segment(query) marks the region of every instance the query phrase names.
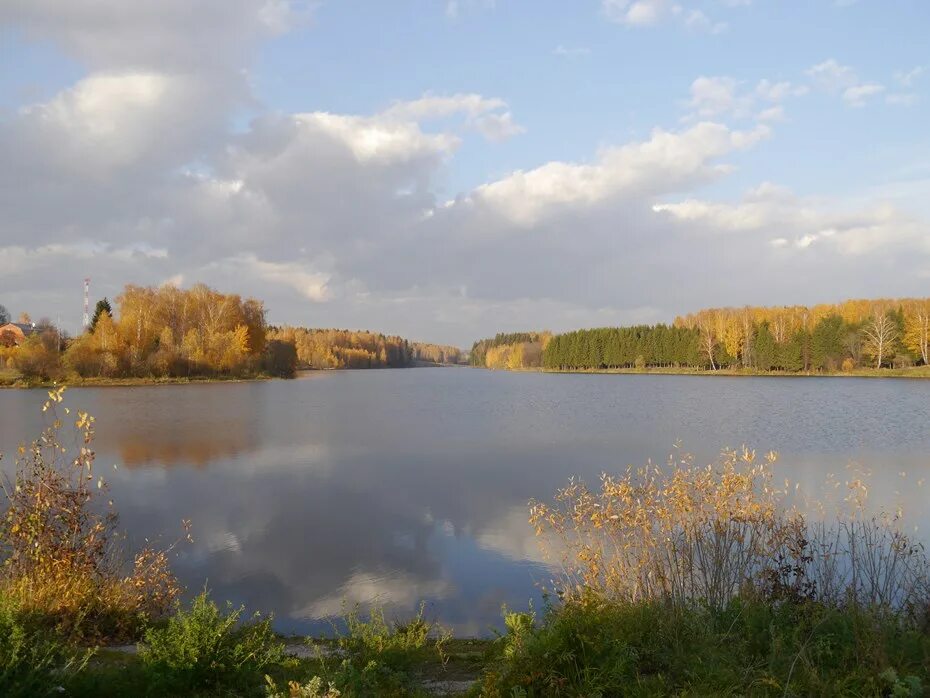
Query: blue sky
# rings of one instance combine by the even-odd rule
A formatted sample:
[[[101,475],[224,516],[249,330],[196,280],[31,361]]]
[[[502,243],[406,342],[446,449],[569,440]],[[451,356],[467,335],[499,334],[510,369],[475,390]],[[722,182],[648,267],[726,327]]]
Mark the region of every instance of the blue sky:
[[[803,83],[807,69],[831,58],[856,70],[864,82],[883,83],[888,91],[902,91],[893,76],[930,62],[927,33],[930,28],[930,3],[913,1],[888,4],[863,0],[846,6],[826,0],[807,2],[763,2],[733,7],[715,1],[700,5],[727,29],[718,35],[669,24],[639,28],[608,22],[598,2],[500,2],[463,4],[456,17],[447,16],[441,3],[366,3],[363,22],[356,2],[322,4],[310,26],[262,46],[255,69],[256,94],[263,104],[286,111],[326,110],[335,112],[371,113],[399,99],[414,99],[426,92],[438,94],[462,92],[504,96],[527,133],[500,146],[470,149],[458,158],[451,186],[461,190],[516,168],[531,168],[552,159],[576,160],[588,158],[599,146],[647,136],[656,125],[675,129],[684,113],[690,85],[698,75],[729,76],[750,86],[762,79]],[[778,144],[743,164],[747,176],[799,181],[809,193],[852,193],[880,181],[895,169],[930,160],[930,139],[925,128],[925,109],[850,109],[825,94],[792,106],[790,119],[779,130]],[[861,148],[861,137],[877,128],[884,132],[880,148]],[[930,76],[912,86],[926,96]],[[836,169],[837,159],[849,164],[858,174]],[[799,156],[808,164],[799,169]]]
[[[500,330],[662,321],[706,305],[813,303],[855,296],[925,295],[930,269],[929,5],[926,1],[588,0],[574,2],[498,0],[297,3],[284,0],[140,0],[127,6],[118,0],[10,0],[0,7],[0,145],[8,153],[1,165],[0,302],[14,310],[63,317],[65,326],[76,328],[79,279],[91,275],[96,293],[115,295],[124,283],[206,283],[265,299],[273,322],[361,327],[462,344]]]

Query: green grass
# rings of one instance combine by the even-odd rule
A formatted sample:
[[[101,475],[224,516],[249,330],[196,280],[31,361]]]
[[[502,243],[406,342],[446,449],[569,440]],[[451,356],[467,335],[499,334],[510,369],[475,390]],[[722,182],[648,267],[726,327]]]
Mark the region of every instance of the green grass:
[[[61,683],[69,681],[84,669],[93,652],[78,650],[69,646],[67,642],[47,629],[28,622],[9,599],[0,597],[0,694],[8,698],[42,696],[53,695]]]
[[[389,622],[378,608],[364,616],[356,609],[345,616],[346,632],[334,640],[302,639],[310,648],[302,659],[284,654],[285,640],[272,634],[268,619],[255,618],[243,624],[240,609],[220,609],[202,594],[186,609],[180,609],[165,624],[148,629],[138,654],[102,649],[97,652],[84,671],[71,678],[65,687],[67,694],[82,697],[150,696],[159,698],[171,696],[291,696],[292,686],[297,696],[336,696],[327,692],[331,687],[343,698],[370,696],[426,696],[437,682],[473,682],[479,676],[489,655],[490,642],[479,640],[452,640],[449,634],[424,619],[422,611],[404,623]]]
[[[540,623],[524,613],[508,617],[508,633],[500,639],[497,657],[472,695],[499,696],[748,696],[922,696],[930,686],[930,635],[923,629],[904,626],[897,618],[853,609],[837,609],[815,604],[783,604],[737,601],[719,613],[699,608],[684,610],[657,603],[607,604],[592,601],[572,603],[557,610],[549,610]]]
[[[605,603],[590,599],[548,608],[541,614],[505,612],[506,632],[496,641],[451,638],[418,616],[406,623],[388,623],[379,610],[367,616],[349,613],[346,633],[337,639],[305,640],[313,650],[304,659],[283,654],[284,639],[273,635],[264,620],[243,623],[236,609],[221,610],[204,597],[163,625],[150,630],[143,651],[137,654],[100,648],[83,668],[72,663],[65,673],[62,668],[79,653],[57,643],[36,646],[29,657],[51,657],[36,664],[27,681],[0,683],[2,695],[49,695],[60,685],[67,696],[107,698],[111,696],[195,696],[203,698],[226,696],[309,697],[426,696],[441,687],[446,695],[522,698],[554,696],[890,696],[904,698],[927,695],[930,684],[930,634],[927,627],[903,623],[899,617],[860,609],[830,607],[814,603],[784,603],[738,600],[718,612],[699,607],[684,609],[657,602]],[[450,686],[462,692],[448,694]]]

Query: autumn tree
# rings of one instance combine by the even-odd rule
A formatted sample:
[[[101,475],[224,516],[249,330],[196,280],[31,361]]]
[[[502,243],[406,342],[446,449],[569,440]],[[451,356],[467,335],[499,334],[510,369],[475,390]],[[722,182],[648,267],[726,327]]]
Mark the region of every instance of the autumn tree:
[[[717,366],[715,361],[718,339],[716,318],[703,318],[698,323],[698,328],[700,335],[700,344],[701,350],[710,364],[712,370],[717,370]]]
[[[862,330],[864,352],[875,360],[877,368],[881,368],[884,362],[892,352],[894,343],[898,337],[898,329],[897,324],[887,311],[877,310],[872,317],[865,325]]]
[[[904,342],[905,346],[919,356],[924,365],[930,364],[930,354],[928,350],[930,342],[930,299],[909,301],[905,306],[905,323]]]
[[[93,330],[74,340],[66,352],[65,363],[82,376],[175,376],[224,374],[244,375],[259,369],[265,344],[264,308],[259,301],[221,293],[200,284],[185,291],[172,286],[142,287],[128,285],[116,299],[116,312],[106,310],[110,303],[105,299],[98,303]]]

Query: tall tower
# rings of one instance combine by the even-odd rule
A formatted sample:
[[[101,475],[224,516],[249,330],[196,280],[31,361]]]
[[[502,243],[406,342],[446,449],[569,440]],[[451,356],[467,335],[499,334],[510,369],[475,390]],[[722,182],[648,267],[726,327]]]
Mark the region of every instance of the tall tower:
[[[84,278],[84,302],[83,323],[83,327],[86,331],[90,325],[89,302],[89,294],[90,278]]]

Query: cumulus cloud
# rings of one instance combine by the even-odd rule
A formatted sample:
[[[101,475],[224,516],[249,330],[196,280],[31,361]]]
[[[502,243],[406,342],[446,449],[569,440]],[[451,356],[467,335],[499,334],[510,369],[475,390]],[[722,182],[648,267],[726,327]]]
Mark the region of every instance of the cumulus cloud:
[[[190,75],[177,75],[155,72],[110,71],[91,74],[46,102],[23,107],[14,126],[17,139],[28,141],[51,166],[82,172],[86,175],[111,176],[120,169],[148,159],[163,165],[179,165],[196,155],[199,144],[209,140],[208,130],[224,112],[222,95],[209,83]]]
[[[602,8],[606,17],[610,20],[624,25],[636,27],[653,26],[668,21],[674,21],[691,30],[721,33],[727,29],[726,23],[713,21],[699,9],[686,7],[671,0],[602,0]]]
[[[863,107],[871,98],[884,92],[885,88],[883,85],[875,83],[865,83],[856,85],[845,89],[843,93],[843,98],[846,103],[854,107]]]
[[[767,79],[760,80],[753,88],[729,76],[699,76],[690,85],[690,98],[686,104],[691,111],[689,119],[731,117],[739,119],[753,117],[759,121],[777,121],[784,117],[784,102],[791,98],[802,96],[808,92],[805,86],[798,86],[786,81],[773,82]]]
[[[603,150],[595,164],[551,162],[526,172],[518,171],[500,180],[479,187],[467,202],[488,206],[519,225],[531,225],[553,209],[568,206],[589,207],[607,199],[655,194],[710,179],[727,170],[712,160],[730,152],[750,147],[770,134],[764,125],[748,132],[732,131],[720,124],[704,122],[678,134],[656,129],[649,140]]]
[[[524,128],[515,122],[506,102],[498,98],[487,98],[479,94],[434,95],[429,94],[417,99],[408,101],[398,101],[379,115],[380,119],[419,122],[447,118],[463,113],[466,118],[466,125],[479,131],[490,141],[499,142],[524,132]]]
[[[817,87],[830,92],[838,92],[852,87],[859,83],[858,77],[855,72],[850,66],[844,65],[831,58],[810,68],[806,72]]]
[[[817,245],[826,245],[844,255],[860,255],[885,252],[895,256],[904,248],[923,254],[930,253],[930,246],[925,237],[928,232],[927,224],[889,204],[880,202],[865,206],[832,206],[827,202],[804,199],[783,188],[768,183],[746,193],[741,202],[734,204],[691,199],[675,203],[658,204],[653,207],[656,212],[664,213],[681,222],[698,224],[705,231],[719,233],[775,232],[794,231],[793,237],[786,237],[782,234],[775,235],[768,240],[773,247],[807,250]]]
[[[130,3],[119,0],[73,0],[63,3],[53,0],[8,0],[0,6],[0,22],[21,25],[31,37],[53,41],[94,70],[117,67],[137,69],[206,70],[227,69],[232,65],[238,66],[257,40],[270,35],[279,34],[309,17],[314,3],[292,0],[201,0],[195,3],[184,0],[135,0]]]
[[[761,99],[766,101],[775,103],[782,102],[791,97],[798,97],[807,94],[808,88],[802,85],[796,85],[788,81],[779,81],[775,82],[765,79],[761,79],[757,84],[755,88],[755,94]]]
[[[841,64],[834,59],[830,59],[809,68],[806,72],[816,88],[831,94],[840,94],[844,102],[849,106],[857,108],[865,107],[873,98],[886,92],[885,85],[875,82],[865,82],[861,81],[855,70],[849,66]],[[896,100],[887,100],[892,102]]]

